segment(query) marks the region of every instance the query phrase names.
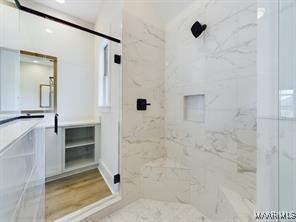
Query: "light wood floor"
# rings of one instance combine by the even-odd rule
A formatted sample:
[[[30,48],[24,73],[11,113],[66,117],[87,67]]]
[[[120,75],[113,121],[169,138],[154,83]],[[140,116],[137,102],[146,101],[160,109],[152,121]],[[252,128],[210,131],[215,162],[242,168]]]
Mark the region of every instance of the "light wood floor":
[[[98,201],[112,194],[100,173],[97,169],[94,169],[81,173],[71,176],[46,183],[46,220],[49,222],[59,218],[77,210],[88,205]]]

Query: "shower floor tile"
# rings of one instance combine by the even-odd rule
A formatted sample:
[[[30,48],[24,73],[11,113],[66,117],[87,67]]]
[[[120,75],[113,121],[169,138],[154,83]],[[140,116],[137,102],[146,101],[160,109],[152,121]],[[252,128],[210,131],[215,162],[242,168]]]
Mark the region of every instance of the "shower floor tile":
[[[141,199],[115,212],[109,216],[101,220],[96,220],[95,216],[90,217],[85,221],[90,222],[125,222],[211,222],[207,218],[200,213],[193,207],[189,205],[185,204],[169,202],[149,200],[145,199]]]

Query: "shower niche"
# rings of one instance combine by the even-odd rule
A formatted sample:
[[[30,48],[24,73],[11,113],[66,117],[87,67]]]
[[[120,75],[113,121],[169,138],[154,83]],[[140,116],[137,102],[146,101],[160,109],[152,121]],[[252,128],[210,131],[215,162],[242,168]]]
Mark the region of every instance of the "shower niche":
[[[183,97],[184,111],[184,115],[183,117],[185,121],[189,121],[201,123],[204,123],[205,119],[205,95],[203,94],[197,94],[195,95],[186,95]]]

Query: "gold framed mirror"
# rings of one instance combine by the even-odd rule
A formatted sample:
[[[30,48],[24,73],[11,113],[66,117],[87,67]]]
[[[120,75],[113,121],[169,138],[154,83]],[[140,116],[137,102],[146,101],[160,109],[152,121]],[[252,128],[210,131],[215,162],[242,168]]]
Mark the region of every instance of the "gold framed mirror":
[[[31,113],[56,112],[57,108],[57,57],[52,56],[38,53],[21,50],[20,53],[20,84],[21,92],[20,105],[22,113]]]

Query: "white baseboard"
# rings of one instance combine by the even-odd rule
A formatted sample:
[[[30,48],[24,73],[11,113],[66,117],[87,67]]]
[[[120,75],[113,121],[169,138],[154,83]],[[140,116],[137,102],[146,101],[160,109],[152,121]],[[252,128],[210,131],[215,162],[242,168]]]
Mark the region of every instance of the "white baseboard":
[[[106,183],[110,190],[111,190],[112,194],[115,194],[116,193],[114,189],[114,185],[113,176],[112,174],[104,162],[100,160],[99,162],[98,169],[100,172]]]

